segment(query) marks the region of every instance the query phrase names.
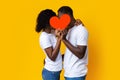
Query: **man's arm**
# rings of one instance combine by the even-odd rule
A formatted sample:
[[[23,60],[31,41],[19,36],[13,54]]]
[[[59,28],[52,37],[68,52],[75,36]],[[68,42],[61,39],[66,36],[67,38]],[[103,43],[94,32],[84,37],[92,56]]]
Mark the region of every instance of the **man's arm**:
[[[76,56],[80,59],[84,57],[87,46],[87,42],[88,34],[86,30],[84,28],[82,33],[78,33],[82,35],[76,35],[77,37],[77,47],[71,44],[66,38],[66,36],[68,32],[68,30],[66,30],[62,31],[62,37],[63,35],[62,40],[68,49]]]
[[[77,47],[73,46],[67,39],[64,39],[62,40],[68,49],[76,56],[80,59],[84,57],[87,46],[82,46],[78,45]]]

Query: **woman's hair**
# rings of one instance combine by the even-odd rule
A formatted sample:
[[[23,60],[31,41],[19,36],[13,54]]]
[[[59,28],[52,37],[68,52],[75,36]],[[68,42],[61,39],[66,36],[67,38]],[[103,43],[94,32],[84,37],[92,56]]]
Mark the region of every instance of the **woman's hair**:
[[[49,21],[51,17],[56,16],[55,12],[51,11],[53,10],[47,9],[46,10],[42,10],[39,14],[37,18],[36,31],[37,32],[41,32],[39,31],[46,29],[44,28],[50,27],[50,25]]]

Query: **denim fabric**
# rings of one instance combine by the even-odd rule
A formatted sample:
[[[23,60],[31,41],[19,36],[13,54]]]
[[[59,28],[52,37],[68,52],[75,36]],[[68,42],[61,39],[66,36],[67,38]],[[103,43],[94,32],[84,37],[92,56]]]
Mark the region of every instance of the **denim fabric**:
[[[60,80],[60,75],[61,71],[55,71],[57,72],[53,71],[48,71],[47,69],[43,69],[42,74],[42,76],[43,80]]]
[[[83,77],[72,77],[74,78],[65,77],[65,80],[85,80],[86,75],[85,77],[84,75]]]

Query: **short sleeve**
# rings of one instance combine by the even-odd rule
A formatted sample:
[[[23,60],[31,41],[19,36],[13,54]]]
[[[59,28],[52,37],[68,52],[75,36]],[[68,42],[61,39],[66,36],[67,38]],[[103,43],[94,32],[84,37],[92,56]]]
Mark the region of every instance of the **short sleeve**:
[[[40,38],[40,46],[44,49],[45,49],[52,46],[52,44],[49,36],[47,35],[48,36],[44,35],[43,37],[43,34]]]
[[[80,32],[77,33],[77,45],[87,45],[88,41],[88,32],[85,28],[81,28],[83,29],[78,31]]]

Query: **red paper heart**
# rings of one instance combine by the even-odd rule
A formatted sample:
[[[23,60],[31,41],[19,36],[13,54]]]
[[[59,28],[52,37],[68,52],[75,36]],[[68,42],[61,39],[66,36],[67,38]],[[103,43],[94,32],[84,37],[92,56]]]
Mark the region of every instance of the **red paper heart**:
[[[66,14],[64,14],[59,18],[55,16],[53,16],[50,20],[50,24],[53,28],[61,30],[63,30],[67,27],[70,22],[70,16]]]

